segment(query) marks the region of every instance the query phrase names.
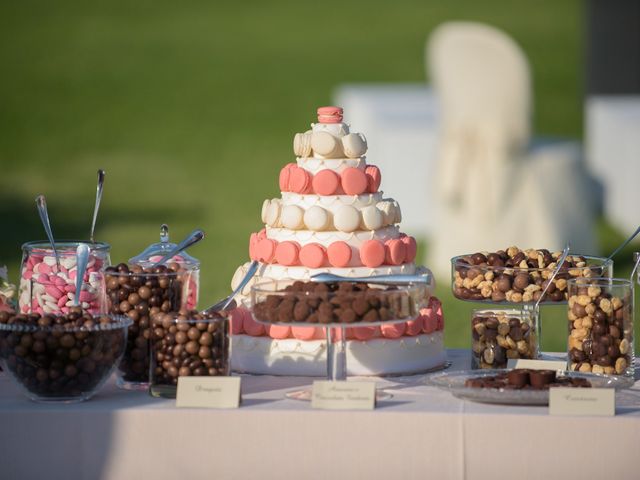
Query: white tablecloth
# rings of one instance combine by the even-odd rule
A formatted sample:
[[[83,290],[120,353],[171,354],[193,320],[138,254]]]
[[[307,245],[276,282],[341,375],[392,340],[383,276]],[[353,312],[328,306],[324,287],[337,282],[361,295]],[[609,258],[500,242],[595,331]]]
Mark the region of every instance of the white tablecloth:
[[[308,378],[243,376],[243,406],[236,410],[175,409],[173,400],[155,399],[142,392],[119,391],[111,381],[96,397],[82,404],[66,405],[36,404],[22,398],[6,377],[0,378],[0,478],[130,479],[323,478],[475,479],[606,478],[618,480],[640,477],[640,384],[618,393],[616,417],[550,417],[547,407],[522,407],[487,405],[458,400],[445,391],[422,385],[425,376],[403,377],[379,381],[393,393],[393,399],[381,402],[375,411],[319,411],[310,409],[310,404],[283,398],[285,391],[310,383]],[[448,351],[454,369],[466,369],[470,360],[467,351]]]

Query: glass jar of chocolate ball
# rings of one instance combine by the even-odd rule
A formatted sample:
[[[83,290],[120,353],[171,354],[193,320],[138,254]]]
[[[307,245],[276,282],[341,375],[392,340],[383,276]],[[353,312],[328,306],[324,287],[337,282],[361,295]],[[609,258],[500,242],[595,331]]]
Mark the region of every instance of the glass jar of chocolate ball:
[[[125,354],[118,368],[118,386],[127,389],[147,389],[149,385],[149,341],[151,337],[151,316],[155,314],[179,311],[182,307],[185,296],[185,276],[173,265],[144,268],[138,265],[131,266],[122,263],[114,267],[107,268],[106,273],[107,301],[110,313],[126,315],[134,322],[129,329]]]
[[[150,387],[149,392],[154,397],[175,398],[179,377],[196,376],[229,376],[229,320],[221,313],[205,314],[194,311],[183,311],[182,312],[156,313],[152,317]]]
[[[537,358],[539,349],[537,328],[538,320],[534,312],[513,309],[509,310],[492,310],[473,310],[471,326],[472,340],[472,369],[495,369],[506,368],[509,359],[532,359]]]
[[[199,293],[199,283],[200,261],[184,251],[172,257],[166,264],[171,266],[172,270],[180,272],[185,284],[184,308],[191,310],[197,308]],[[177,245],[169,241],[169,226],[163,223],[160,228],[160,242],[151,244],[142,252],[129,260],[129,265],[138,265],[144,268],[150,267],[163,258],[166,254],[174,249]]]
[[[620,375],[634,377],[634,306],[632,282],[624,279],[596,278],[579,278],[568,281],[568,291],[569,295],[567,315],[568,321],[568,370],[608,375]]]

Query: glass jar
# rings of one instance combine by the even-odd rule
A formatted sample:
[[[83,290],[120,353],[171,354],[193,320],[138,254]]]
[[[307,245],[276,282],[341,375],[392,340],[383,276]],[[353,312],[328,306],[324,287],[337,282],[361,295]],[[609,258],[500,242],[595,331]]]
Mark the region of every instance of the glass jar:
[[[158,313],[152,316],[150,383],[149,393],[155,397],[176,398],[178,378],[186,376],[229,376],[229,323],[227,317],[206,315],[191,310],[191,312],[180,312]]]
[[[568,344],[567,349],[569,370],[609,375],[619,375],[634,377],[634,302],[632,282],[626,279],[596,278],[577,278],[568,281]]]
[[[474,310],[472,314],[471,330],[472,336],[472,369],[493,369],[506,368],[509,359],[534,359],[538,357],[539,348],[538,339],[538,319],[534,311],[528,311],[512,309],[494,310]]]
[[[168,267],[162,266],[146,269],[138,265],[129,266],[123,263],[105,270],[108,313],[127,315],[133,322],[129,329],[125,353],[117,371],[117,386],[127,389],[147,389],[149,385],[149,342],[151,335],[151,315],[163,312],[179,311],[182,307],[185,296],[185,273],[172,270]]]
[[[175,263],[177,266],[176,270],[189,275],[185,275],[186,287],[186,303],[185,308],[193,311],[197,306],[199,295],[199,285],[200,261],[183,251],[169,260],[167,264]],[[160,242],[152,244],[138,255],[129,259],[129,265],[139,265],[145,268],[150,267],[161,259],[177,245],[169,241],[169,228],[167,224],[162,224],[160,230]]]
[[[104,313],[104,310],[100,311],[100,299],[104,297],[104,283],[102,275],[105,268],[110,265],[110,245],[102,242],[62,241],[56,243],[59,260],[59,266],[49,242],[43,241],[27,242],[22,245],[23,254],[22,258],[18,305],[20,313],[46,313],[55,315],[68,313],[69,303],[75,300],[76,266],[76,248],[81,243],[86,243],[89,247],[89,259],[84,278],[82,301],[90,313]],[[66,301],[61,300],[63,296],[67,297]]]
[[[546,250],[530,250],[522,251],[514,247],[494,253],[480,252],[452,257],[451,262],[452,266],[451,277],[453,294],[457,299],[469,301],[496,304],[534,304],[540,297],[544,288],[555,268],[560,252],[551,253]],[[569,255],[548,290],[542,304],[556,304],[567,301],[567,281],[572,278],[612,277],[613,261],[603,257],[576,255]]]

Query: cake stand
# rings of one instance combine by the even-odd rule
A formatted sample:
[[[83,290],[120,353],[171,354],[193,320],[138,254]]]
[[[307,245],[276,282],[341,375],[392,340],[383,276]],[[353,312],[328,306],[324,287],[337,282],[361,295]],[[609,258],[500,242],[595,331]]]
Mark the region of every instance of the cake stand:
[[[410,284],[387,289],[372,288],[366,292],[341,293],[337,291],[333,292],[319,293],[311,291],[286,291],[282,290],[292,282],[280,281],[270,281],[253,285],[251,298],[252,314],[255,321],[264,325],[298,327],[324,327],[326,335],[326,357],[327,377],[329,381],[347,381],[346,328],[373,327],[410,321],[418,319],[419,311],[429,300],[429,290],[426,285]],[[340,300],[352,301],[369,296],[377,298],[382,308],[386,308],[389,318],[369,321],[363,319],[346,322],[335,319],[326,323],[307,321],[289,321],[278,315],[276,303],[280,304],[286,301],[309,303],[336,303]],[[305,401],[310,401],[312,396],[311,386],[285,393],[287,398]],[[392,396],[382,390],[376,389],[376,400],[388,399]],[[265,311],[263,306],[271,302],[270,311]],[[319,311],[311,307],[310,316]]]

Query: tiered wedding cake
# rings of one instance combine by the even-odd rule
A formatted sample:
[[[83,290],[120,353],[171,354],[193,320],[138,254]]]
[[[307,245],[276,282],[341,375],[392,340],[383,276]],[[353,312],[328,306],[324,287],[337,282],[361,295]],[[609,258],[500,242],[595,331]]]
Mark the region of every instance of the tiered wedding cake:
[[[265,201],[262,210],[262,221],[267,225],[261,231],[251,234],[249,249],[251,259],[260,261],[260,267],[252,282],[245,288],[240,298],[242,305],[232,313],[232,369],[243,372],[290,375],[325,375],[325,336],[322,328],[278,326],[264,326],[255,322],[248,311],[251,284],[267,280],[306,279],[321,271],[346,276],[367,276],[387,274],[413,274],[417,271],[414,261],[416,250],[415,239],[400,232],[401,213],[397,202],[390,198],[384,198],[380,190],[381,174],[376,166],[366,164],[367,143],[363,134],[350,132],[349,125],[342,122],[342,109],[335,107],[318,108],[318,120],[308,132],[295,134],[294,143],[296,162],[285,165],[278,178],[282,197]],[[347,329],[347,357],[348,374],[355,375],[406,373],[429,369],[445,363],[441,304],[433,297],[428,308],[421,310],[422,316],[413,321],[379,327],[356,327]],[[237,270],[232,282],[234,288],[243,277],[249,264],[245,264]]]

